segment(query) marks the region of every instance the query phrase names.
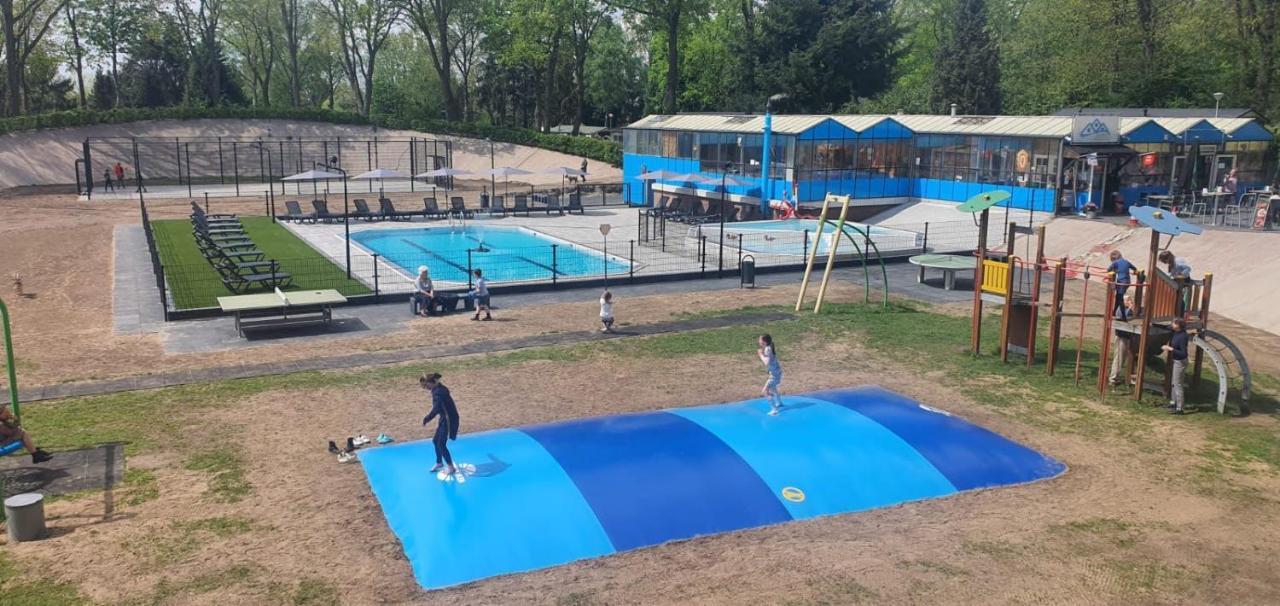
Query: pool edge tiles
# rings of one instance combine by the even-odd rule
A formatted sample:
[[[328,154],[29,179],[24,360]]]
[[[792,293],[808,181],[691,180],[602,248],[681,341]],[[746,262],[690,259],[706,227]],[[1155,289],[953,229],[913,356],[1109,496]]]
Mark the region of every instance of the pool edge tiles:
[[[767,402],[758,400],[583,419],[464,435],[450,445],[458,462],[475,464],[461,482],[443,481],[426,472],[435,460],[428,440],[360,451],[363,467],[391,528],[401,542],[420,586],[436,589],[505,574],[524,572],[672,541],[950,495],[958,491],[1052,478],[1066,470],[1064,464],[983,428],[879,388],[853,388],[786,396],[787,406],[778,417],[767,417]],[[943,459],[951,454],[967,460],[958,466]],[[1011,473],[1010,467],[1027,466],[1026,471]]]

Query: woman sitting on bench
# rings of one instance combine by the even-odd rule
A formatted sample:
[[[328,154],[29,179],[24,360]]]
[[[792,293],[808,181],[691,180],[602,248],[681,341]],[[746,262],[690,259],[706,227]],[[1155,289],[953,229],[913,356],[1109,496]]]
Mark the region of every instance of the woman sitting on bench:
[[[52,455],[38,448],[28,433],[21,428],[16,417],[12,414],[7,406],[0,406],[0,450],[7,454],[15,450],[14,446],[19,443],[31,454],[33,463],[42,463],[50,460]]]
[[[430,277],[428,267],[424,265],[418,268],[418,276],[414,283],[415,292],[413,294],[411,301],[412,312],[416,315],[427,316],[431,314],[435,304],[435,293],[433,283]]]

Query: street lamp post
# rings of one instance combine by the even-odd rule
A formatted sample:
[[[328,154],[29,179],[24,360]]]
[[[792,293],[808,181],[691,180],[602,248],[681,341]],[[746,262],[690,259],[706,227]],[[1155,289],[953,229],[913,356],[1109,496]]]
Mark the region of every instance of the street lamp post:
[[[1220,106],[1220,102],[1225,95],[1221,92],[1216,92],[1212,95],[1215,100],[1215,110],[1214,117],[1217,118],[1219,117]]]
[[[718,270],[717,277],[723,273],[724,266],[723,262],[724,252],[725,205],[725,200],[727,193],[727,176],[733,169],[733,162],[726,162],[723,168],[721,187],[721,196],[719,208],[719,235],[718,258]]]
[[[343,214],[346,270],[347,279],[351,279],[351,258],[349,221],[350,217],[348,202],[348,193],[347,172],[342,168],[321,162],[313,162],[313,168],[322,167],[328,170],[339,172],[343,178],[344,210]]]
[[[599,225],[599,230],[603,237],[604,249],[604,279],[606,291],[608,286],[608,265],[609,261],[607,247],[607,237],[611,230],[611,225],[606,223]]]
[[[494,143],[491,138],[486,138],[486,140],[489,144],[490,149],[491,171],[491,183],[489,197],[490,195],[490,207],[492,207],[492,201],[496,194],[496,184],[495,175],[492,171],[495,169],[494,148]]]
[[[271,209],[272,219],[272,223],[276,222],[274,211],[274,192],[272,180],[273,178],[273,161],[270,146],[263,143],[260,138],[253,145],[258,148],[260,152],[265,152],[267,159],[267,174],[266,176],[268,188],[268,205]]]

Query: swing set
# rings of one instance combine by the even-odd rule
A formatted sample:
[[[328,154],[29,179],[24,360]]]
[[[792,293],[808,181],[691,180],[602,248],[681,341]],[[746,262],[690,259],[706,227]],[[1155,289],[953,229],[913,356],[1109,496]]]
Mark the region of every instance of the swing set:
[[[820,312],[834,267],[839,245],[842,237],[852,244],[860,259],[864,275],[864,303],[870,303],[870,280],[869,253],[874,252],[874,261],[878,263],[882,274],[882,306],[887,307],[889,300],[887,270],[877,246],[867,230],[854,223],[846,222],[851,201],[851,195],[838,195],[827,193],[817,221],[817,231],[813,241],[813,246],[809,252],[795,309],[798,313],[804,307],[805,297],[814,265],[824,240],[824,232],[829,224],[833,229],[829,235],[830,243],[827,252],[826,264],[814,307],[815,314]],[[833,204],[840,204],[839,218],[834,221],[828,218]],[[865,246],[859,246],[856,236],[860,236]]]

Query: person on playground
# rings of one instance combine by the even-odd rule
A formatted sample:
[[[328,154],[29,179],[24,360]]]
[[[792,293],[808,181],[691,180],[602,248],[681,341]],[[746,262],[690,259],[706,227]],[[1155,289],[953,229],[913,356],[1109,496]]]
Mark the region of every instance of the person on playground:
[[[1172,393],[1172,399],[1167,407],[1171,414],[1180,415],[1184,413],[1185,396],[1183,382],[1187,361],[1190,336],[1187,330],[1185,321],[1181,318],[1175,318],[1172,323],[1173,333],[1169,343],[1161,347],[1164,351],[1169,352],[1172,363],[1171,379]]]
[[[1178,304],[1176,308],[1176,314],[1181,316],[1189,304],[1191,291],[1190,284],[1192,268],[1184,259],[1175,257],[1171,251],[1165,250],[1159,253],[1157,257],[1158,262],[1166,264],[1167,273],[1178,283],[1179,289]]]
[[[600,309],[599,316],[602,325],[601,332],[607,333],[612,332],[612,327],[614,323],[612,296],[611,291],[605,290],[599,300]]]
[[[776,351],[772,337],[768,334],[762,334],[758,340],[758,356],[765,366],[769,376],[762,390],[763,395],[769,398],[771,406],[769,416],[776,416],[783,406],[782,399],[780,395],[779,388],[782,378],[782,370],[778,361]]]
[[[114,191],[112,176],[112,173],[110,169],[106,169],[104,172],[104,184],[105,190],[110,192]]]
[[[425,373],[420,379],[420,386],[432,393],[432,408],[428,415],[423,418],[422,425],[427,426],[433,418],[440,417],[433,438],[436,457],[436,464],[430,471],[434,473],[444,469],[447,475],[453,475],[457,472],[447,445],[448,440],[456,440],[459,422],[459,414],[448,389],[440,381],[441,375],[437,373]]]
[[[1121,385],[1125,368],[1137,347],[1138,334],[1132,332],[1124,331],[1117,327],[1115,331],[1115,349],[1110,371],[1109,380],[1112,386]],[[1126,294],[1122,301],[1122,312],[1127,318],[1133,318],[1136,314],[1136,304],[1132,294]]]
[[[492,320],[490,313],[490,294],[487,285],[487,280],[483,277],[481,269],[474,269],[475,280],[472,294],[475,300],[476,306],[476,312],[472,320],[481,320],[480,313],[483,310],[486,316],[482,319],[486,321]]]
[[[414,281],[415,291],[412,297],[412,311],[416,314],[423,316],[429,316],[434,303],[434,287],[429,274],[429,268],[424,265],[418,267],[418,276]]]
[[[1128,310],[1125,302],[1128,289],[1131,284],[1131,274],[1136,271],[1136,267],[1124,257],[1119,250],[1113,250],[1110,254],[1111,262],[1106,271],[1112,276],[1115,289],[1115,306],[1112,312],[1114,318],[1123,321],[1128,320]]]
[[[115,176],[117,182],[123,184],[124,182],[125,172],[123,167],[121,163],[117,162],[114,166],[114,170]]]
[[[20,440],[27,452],[31,454],[32,462],[37,464],[52,460],[52,455],[37,447],[34,441],[30,436],[20,425],[17,419],[12,413],[7,406],[0,405],[0,445]]]

